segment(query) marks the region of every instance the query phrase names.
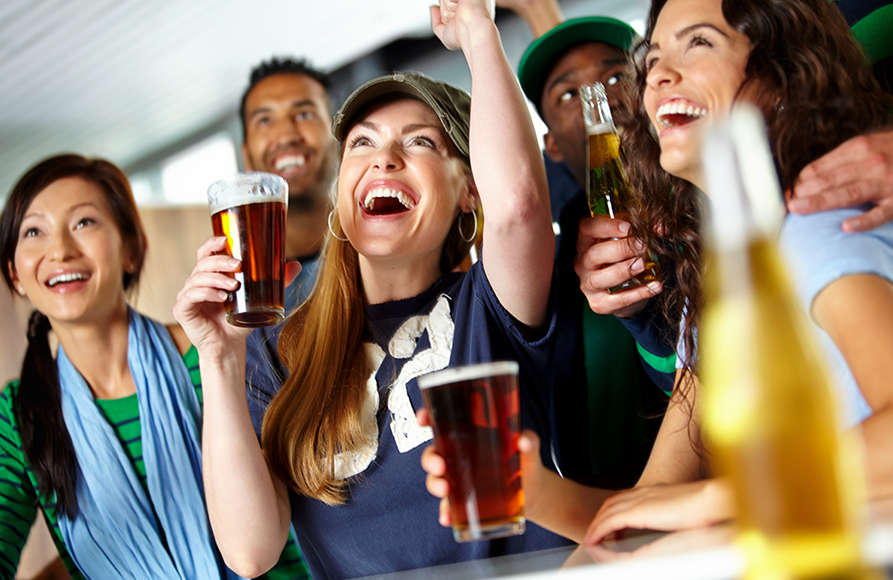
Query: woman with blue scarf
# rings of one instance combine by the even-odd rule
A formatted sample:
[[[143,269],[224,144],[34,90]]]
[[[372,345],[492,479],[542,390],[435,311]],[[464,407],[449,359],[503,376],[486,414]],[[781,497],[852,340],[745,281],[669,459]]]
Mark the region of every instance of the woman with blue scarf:
[[[204,503],[200,448],[202,398],[197,353],[178,326],[167,328],[129,308],[124,293],[138,282],[145,258],[146,239],[126,176],[112,164],[75,155],[61,155],[45,160],[28,171],[13,188],[0,221],[0,261],[7,286],[35,306],[28,327],[28,346],[19,380],[9,384],[0,394],[0,578],[14,578],[20,554],[39,507],[44,514],[65,567],[73,578],[238,579],[223,563],[210,530]],[[308,577],[295,542],[290,542],[269,578]],[[54,361],[47,335],[51,329],[60,344]]]

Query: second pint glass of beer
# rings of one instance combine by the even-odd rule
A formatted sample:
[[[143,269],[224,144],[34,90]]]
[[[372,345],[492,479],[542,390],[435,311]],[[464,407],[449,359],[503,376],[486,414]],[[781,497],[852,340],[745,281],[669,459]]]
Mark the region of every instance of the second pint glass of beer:
[[[235,291],[230,292],[224,305],[227,321],[234,326],[255,327],[274,325],[284,319],[285,273],[285,222],[288,194],[288,183],[277,175],[259,172],[239,174],[217,181],[208,188],[208,195],[214,235],[227,237],[227,253],[242,262],[240,271],[233,275],[241,284]]]
[[[524,503],[518,442],[520,437],[519,416],[518,366],[517,362],[495,362],[451,368],[419,377],[418,384],[432,421],[435,448],[447,464],[447,477],[450,484],[449,499],[454,539],[460,542],[503,537],[521,534],[525,531]]]

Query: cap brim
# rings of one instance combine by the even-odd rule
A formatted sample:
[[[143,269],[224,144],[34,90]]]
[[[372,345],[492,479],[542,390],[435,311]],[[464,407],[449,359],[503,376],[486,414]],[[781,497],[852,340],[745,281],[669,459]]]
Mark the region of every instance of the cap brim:
[[[387,97],[393,98],[403,96],[416,99],[430,107],[438,117],[445,131],[464,157],[468,157],[468,142],[469,95],[461,89],[429,78],[419,73],[396,73],[370,80],[359,87],[348,97],[333,119],[333,135],[341,144],[358,116],[371,105]]]
[[[358,88],[347,98],[339,111],[334,123],[333,132],[336,139],[342,142],[350,126],[356,116],[374,102],[386,96],[402,94],[413,97],[425,103],[435,111],[439,110],[438,104],[431,98],[429,93],[418,86],[409,78],[405,76],[402,81],[389,77],[380,77],[367,82]]]

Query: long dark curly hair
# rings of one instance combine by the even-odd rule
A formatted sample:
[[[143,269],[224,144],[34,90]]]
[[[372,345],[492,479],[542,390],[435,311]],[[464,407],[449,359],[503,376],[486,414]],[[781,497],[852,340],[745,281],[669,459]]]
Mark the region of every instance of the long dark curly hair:
[[[745,68],[745,79],[735,98],[754,102],[764,114],[773,155],[783,191],[793,186],[800,171],[809,163],[851,138],[891,122],[893,99],[881,90],[863,53],[838,9],[826,0],[721,0],[723,15],[730,26],[750,39],[752,49]],[[629,180],[638,202],[631,212],[632,233],[666,264],[675,264],[676,284],[658,297],[664,314],[674,325],[681,320],[681,358],[688,380],[697,369],[695,333],[703,307],[701,268],[702,251],[699,191],[691,183],[668,174],[660,165],[660,148],[643,103],[647,72],[644,62],[656,21],[667,0],[653,0],[645,38],[634,51],[636,77],[631,100],[632,117],[623,138]],[[685,396],[691,381],[683,380],[681,395]]]

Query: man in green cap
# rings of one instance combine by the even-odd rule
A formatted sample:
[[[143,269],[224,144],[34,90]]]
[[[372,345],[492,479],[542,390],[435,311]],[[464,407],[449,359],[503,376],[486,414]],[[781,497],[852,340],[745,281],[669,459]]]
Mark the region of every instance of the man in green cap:
[[[586,134],[578,91],[580,86],[600,82],[605,85],[615,122],[621,128],[627,119],[626,107],[621,103],[623,82],[631,73],[627,54],[639,37],[628,24],[613,18],[595,16],[567,20],[549,28],[533,42],[521,58],[518,75],[523,90],[549,129],[544,138],[544,151],[553,217],[561,227],[556,265],[560,282],[558,342],[553,373],[556,386],[553,403],[554,452],[564,476],[598,487],[619,488],[635,484],[646,462],[659,422],[648,418],[660,415],[666,400],[658,385],[669,391],[673,376],[661,369],[676,371],[672,338],[641,345],[618,318],[593,313],[580,290],[580,282],[574,270],[578,223],[590,215],[584,189],[587,169]],[[501,0],[500,5],[516,10],[530,25],[535,35],[550,15],[560,21],[560,12],[553,0],[537,0],[519,3],[515,0]],[[656,317],[646,310],[637,322],[643,328],[651,328]]]

